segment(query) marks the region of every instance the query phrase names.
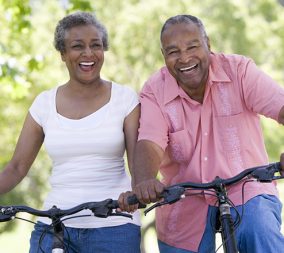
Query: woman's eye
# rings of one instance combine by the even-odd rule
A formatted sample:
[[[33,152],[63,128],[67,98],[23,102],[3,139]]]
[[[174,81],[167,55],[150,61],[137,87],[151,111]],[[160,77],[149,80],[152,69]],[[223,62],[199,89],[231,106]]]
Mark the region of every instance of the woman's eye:
[[[97,49],[102,48],[104,46],[101,44],[94,44],[90,47]]]
[[[72,48],[77,49],[83,48],[82,47],[82,45],[78,44],[77,45],[73,45]]]

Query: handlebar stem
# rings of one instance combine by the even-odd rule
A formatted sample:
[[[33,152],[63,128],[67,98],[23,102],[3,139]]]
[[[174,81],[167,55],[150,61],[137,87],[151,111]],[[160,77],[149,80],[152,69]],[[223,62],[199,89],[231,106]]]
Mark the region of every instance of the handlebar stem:
[[[62,222],[60,218],[55,216],[52,217],[52,221],[54,233],[52,245],[52,253],[64,253],[64,231],[62,227]],[[54,210],[57,209],[54,205]]]

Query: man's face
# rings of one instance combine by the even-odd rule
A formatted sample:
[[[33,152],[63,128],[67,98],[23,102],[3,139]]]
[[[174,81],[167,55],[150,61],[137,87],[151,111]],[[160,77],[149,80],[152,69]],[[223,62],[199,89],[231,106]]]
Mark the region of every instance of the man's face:
[[[210,51],[208,39],[201,32],[198,26],[194,23],[180,23],[178,24],[169,25],[164,31],[161,38],[162,47],[162,51],[165,61],[167,67],[172,76],[176,79],[178,83],[189,95],[199,93],[203,94],[207,80],[210,62]]]

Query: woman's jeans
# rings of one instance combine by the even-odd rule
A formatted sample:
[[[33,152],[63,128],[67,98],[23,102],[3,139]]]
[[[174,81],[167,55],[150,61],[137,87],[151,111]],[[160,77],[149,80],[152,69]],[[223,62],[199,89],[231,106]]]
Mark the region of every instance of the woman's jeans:
[[[280,231],[281,227],[281,213],[282,205],[278,198],[274,196],[264,194],[255,197],[247,202],[244,206],[244,211],[241,223],[237,228],[235,232],[236,234],[236,240],[238,249],[240,253],[269,253],[284,252],[284,238]],[[210,206],[208,211],[206,228],[199,246],[198,253],[210,253],[215,252],[215,234],[213,226],[215,227],[218,208]],[[160,253],[195,253],[192,251],[176,248],[159,241],[159,245]],[[231,207],[231,212],[234,220],[236,220],[236,213]],[[239,213],[243,212],[241,206],[238,206],[237,209]]]
[[[64,241],[66,245],[70,244],[67,251],[66,249],[66,253],[140,253],[140,242],[141,240],[140,227],[136,225],[128,223],[128,224],[117,226],[90,229],[72,228],[67,227],[67,231],[64,231]],[[34,230],[31,235],[30,244],[30,253],[51,253],[51,251],[53,236],[51,232],[45,233],[49,229],[48,225],[38,222],[35,226]]]

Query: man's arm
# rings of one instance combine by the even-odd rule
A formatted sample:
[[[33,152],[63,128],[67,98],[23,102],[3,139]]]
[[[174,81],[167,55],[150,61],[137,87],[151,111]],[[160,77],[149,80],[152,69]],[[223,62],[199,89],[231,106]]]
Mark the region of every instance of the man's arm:
[[[144,140],[140,140],[137,144],[135,150],[133,173],[133,185],[134,191],[139,201],[143,203],[148,203],[157,201],[160,197],[160,193],[164,190],[164,185],[160,181],[156,179],[164,153],[164,152],[160,146],[151,141]]]
[[[283,125],[284,125],[284,106],[283,106],[280,111],[279,116],[278,122]],[[282,153],[280,157],[280,161],[282,166],[282,170],[284,171],[284,153]]]
[[[280,110],[278,122],[283,125],[284,125],[284,105],[281,110]]]

